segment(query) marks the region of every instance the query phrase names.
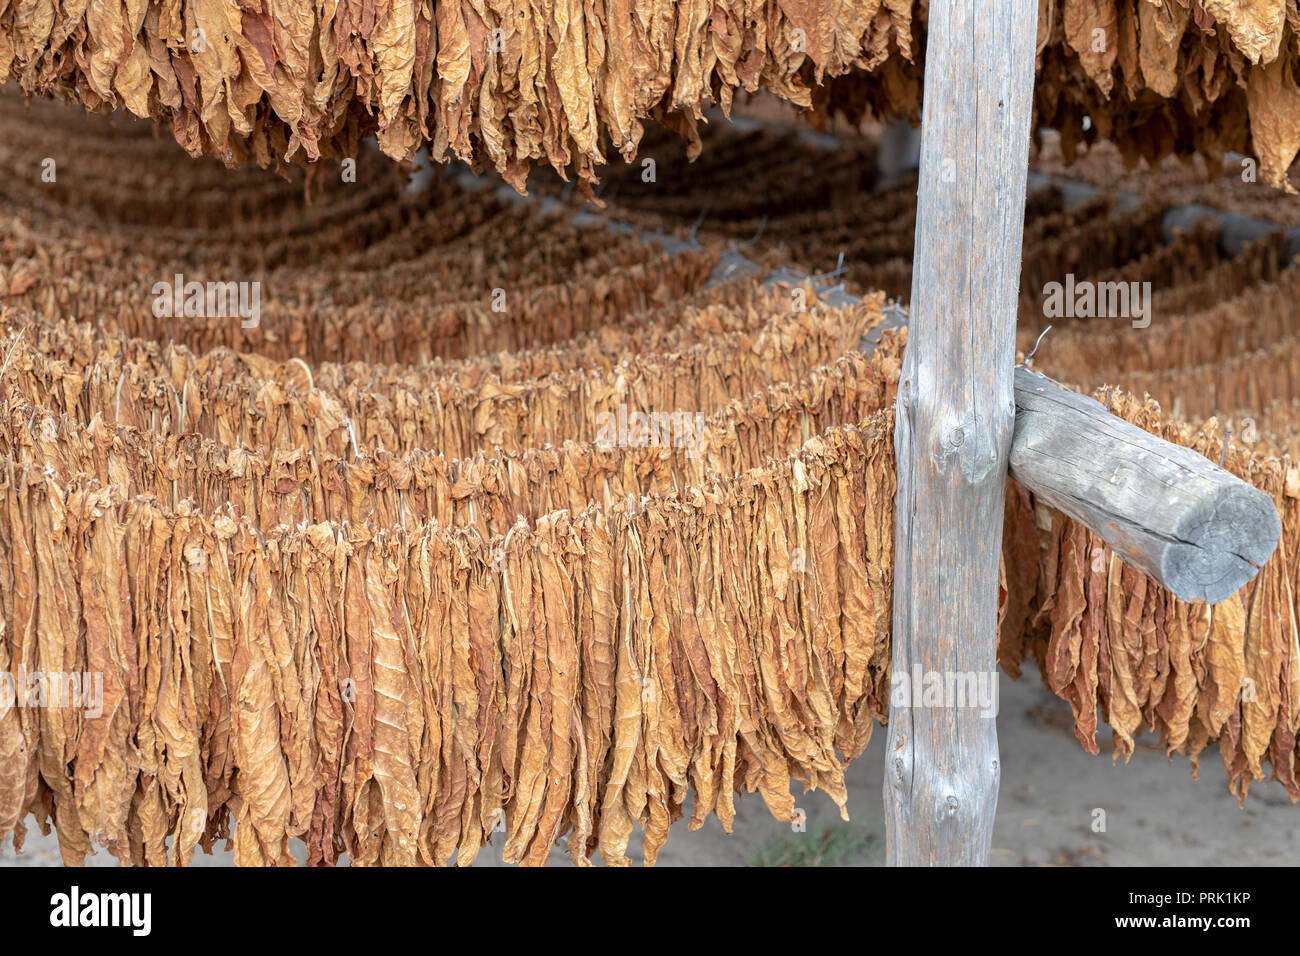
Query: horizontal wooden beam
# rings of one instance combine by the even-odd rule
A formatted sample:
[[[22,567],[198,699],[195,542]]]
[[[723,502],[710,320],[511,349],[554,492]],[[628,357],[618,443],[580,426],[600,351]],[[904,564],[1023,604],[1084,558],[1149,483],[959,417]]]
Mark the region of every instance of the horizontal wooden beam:
[[[1150,576],[1184,601],[1215,603],[1228,598],[1252,578],[1275,551],[1281,534],[1281,521],[1271,498],[1188,448],[1174,445],[1114,416],[1092,398],[1067,390],[1038,374],[1017,367],[1014,382],[1016,421],[1010,458],[1010,474],[1037,497],[1094,530],[1120,558]]]
[[[1014,379],[1016,418],[1009,463],[1010,474],[1033,494],[1095,531],[1120,558],[1140,570],[1185,601],[1213,603],[1226,599],[1253,578],[1277,548],[1281,530],[1280,517],[1270,497],[1189,449],[1169,443],[1112,415],[1094,399],[1071,391],[1034,372],[1017,367]],[[906,325],[907,311],[890,305],[884,321],[863,338],[859,349],[869,355],[876,349],[882,331]]]

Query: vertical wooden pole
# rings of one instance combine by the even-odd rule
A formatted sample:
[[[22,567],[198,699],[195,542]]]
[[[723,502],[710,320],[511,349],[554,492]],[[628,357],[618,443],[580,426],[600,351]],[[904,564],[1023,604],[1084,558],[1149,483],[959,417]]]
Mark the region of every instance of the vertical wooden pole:
[[[889,865],[985,865],[988,860],[1000,772],[995,719],[971,691],[996,679],[996,624],[1004,490],[1015,412],[1013,397],[1014,334],[1020,266],[1038,5],[1036,0],[932,0],[929,9],[918,204],[908,342],[898,397],[895,434],[898,474],[891,701],[884,793]]]

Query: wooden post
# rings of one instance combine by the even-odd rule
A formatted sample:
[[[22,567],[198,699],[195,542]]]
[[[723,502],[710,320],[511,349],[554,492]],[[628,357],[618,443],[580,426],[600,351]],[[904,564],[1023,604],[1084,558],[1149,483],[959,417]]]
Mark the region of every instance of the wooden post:
[[[895,437],[898,467],[891,704],[884,789],[888,864],[984,865],[988,859],[1000,776],[995,721],[986,709],[944,694],[942,704],[916,686],[951,688],[996,679],[996,613],[1004,488],[1015,413],[1012,383],[1038,4],[1033,0],[932,0],[929,10],[921,158],[909,336],[898,397]]]

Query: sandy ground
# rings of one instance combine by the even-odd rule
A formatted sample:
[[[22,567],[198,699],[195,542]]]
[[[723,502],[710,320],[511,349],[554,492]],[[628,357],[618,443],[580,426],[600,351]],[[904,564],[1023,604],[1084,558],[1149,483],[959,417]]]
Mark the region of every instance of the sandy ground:
[[[1277,784],[1252,790],[1243,809],[1229,793],[1217,747],[1204,754],[1200,781],[1192,779],[1186,758],[1176,756],[1171,766],[1159,750],[1142,743],[1129,764],[1111,765],[1108,728],[1099,734],[1103,755],[1090,757],[1073,738],[1068,706],[1043,688],[1031,667],[1019,682],[1002,677],[999,732],[1003,771],[992,855],[993,865],[1172,865],[1177,866],[1288,865],[1300,850],[1300,807],[1293,807]],[[806,830],[800,833],[770,815],[757,795],[740,798],[733,835],[728,836],[714,818],[700,831],[688,832],[685,819],[675,824],[659,860],[659,865],[738,866],[757,862],[810,861],[879,865],[883,862],[882,775],[885,734],[878,729],[866,753],[849,768],[850,824],[840,823],[836,807],[823,793],[807,793],[795,801],[807,814]],[[0,866],[52,866],[60,860],[54,837],[33,833],[19,857],[8,843],[0,851]],[[230,866],[230,853],[199,854],[194,865]],[[483,848],[475,865],[501,865],[499,846]],[[100,851],[88,865],[116,866],[113,858]],[[553,865],[571,865],[562,846],[552,853]],[[1097,809],[1105,810],[1105,832],[1093,832]],[[640,859],[639,846],[634,843],[633,858]]]

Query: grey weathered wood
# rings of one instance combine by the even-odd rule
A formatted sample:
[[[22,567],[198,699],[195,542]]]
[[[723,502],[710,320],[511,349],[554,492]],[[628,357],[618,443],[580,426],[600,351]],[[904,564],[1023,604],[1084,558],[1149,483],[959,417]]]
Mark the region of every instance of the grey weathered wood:
[[[892,676],[995,681],[998,576],[1006,466],[1014,420],[1012,381],[1037,16],[1036,0],[934,0],[929,11],[911,318],[896,413],[897,491]],[[1000,776],[995,721],[985,709],[953,706],[891,705],[884,789],[888,862],[892,865],[987,864]]]
[[[1064,389],[1044,377],[1020,368],[1015,376],[1016,425],[1009,465],[1012,476],[1036,496],[1093,529],[1124,560],[1150,576],[1184,600],[1215,603],[1229,597],[1254,576],[1276,549],[1281,531],[1280,518],[1271,498],[1188,448],[1170,444],[1114,416],[1092,398]]]
[[[1038,374],[1017,367],[1013,386],[1017,413],[1009,461],[1010,474],[1036,496],[1079,521],[1099,535],[1119,556],[1185,601],[1215,603],[1229,597],[1256,575],[1275,550],[1280,538],[1280,516],[1269,496],[1189,449],[1165,441],[1110,414],[1095,400],[1068,390]],[[892,305],[881,322],[859,343],[864,355],[874,352],[883,331],[907,325],[907,311]]]

